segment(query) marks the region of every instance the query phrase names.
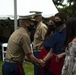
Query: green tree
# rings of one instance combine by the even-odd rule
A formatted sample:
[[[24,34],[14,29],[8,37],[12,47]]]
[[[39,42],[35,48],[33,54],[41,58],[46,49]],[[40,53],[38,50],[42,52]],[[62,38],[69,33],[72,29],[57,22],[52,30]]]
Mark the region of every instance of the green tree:
[[[76,0],[67,0],[67,4],[63,4],[63,1],[65,0],[53,0],[54,3],[56,7],[59,11],[63,11],[67,13],[69,16],[69,17],[74,16],[76,16]],[[62,8],[61,8],[57,6],[62,6]]]
[[[56,8],[58,8],[58,6],[65,6],[62,4],[64,0],[53,0],[54,5],[55,3]]]

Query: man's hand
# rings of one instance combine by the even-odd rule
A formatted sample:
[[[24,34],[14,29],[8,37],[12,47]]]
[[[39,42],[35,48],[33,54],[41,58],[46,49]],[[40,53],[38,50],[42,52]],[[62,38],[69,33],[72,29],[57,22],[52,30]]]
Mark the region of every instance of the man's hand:
[[[57,55],[56,60],[56,62],[59,62],[61,58],[63,58],[66,54],[66,52],[64,52],[62,53]]]
[[[41,68],[43,68],[46,64],[46,62],[41,59],[39,59],[39,64],[37,65]]]
[[[57,55],[56,60],[56,62],[59,62],[61,58],[61,56],[59,55]]]

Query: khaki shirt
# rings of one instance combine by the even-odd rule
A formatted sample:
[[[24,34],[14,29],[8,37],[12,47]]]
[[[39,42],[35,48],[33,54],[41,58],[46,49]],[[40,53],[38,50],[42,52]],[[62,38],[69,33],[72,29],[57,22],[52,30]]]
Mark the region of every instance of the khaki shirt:
[[[14,61],[22,61],[22,63],[24,59],[26,54],[31,53],[32,53],[30,45],[30,40],[28,32],[26,28],[21,27],[13,33],[10,37],[9,39],[7,48],[6,53],[6,59]]]
[[[41,50],[43,46],[44,38],[45,40],[45,35],[47,31],[47,26],[43,23],[41,22],[36,29],[34,36],[33,49],[35,50],[39,49],[37,50]]]

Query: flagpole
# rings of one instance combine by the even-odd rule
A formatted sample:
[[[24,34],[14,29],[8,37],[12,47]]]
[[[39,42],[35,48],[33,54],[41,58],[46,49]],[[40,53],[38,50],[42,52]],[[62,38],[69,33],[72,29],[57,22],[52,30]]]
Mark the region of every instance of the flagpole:
[[[14,0],[14,30],[18,29],[17,28],[17,0]]]

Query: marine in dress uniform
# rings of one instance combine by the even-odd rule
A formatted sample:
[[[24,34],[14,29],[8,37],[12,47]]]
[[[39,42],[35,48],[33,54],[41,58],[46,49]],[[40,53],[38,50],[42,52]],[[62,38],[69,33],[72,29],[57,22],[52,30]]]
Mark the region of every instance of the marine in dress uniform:
[[[7,48],[6,53],[6,59],[2,67],[2,74],[5,75],[25,75],[23,68],[23,65],[22,64],[25,59],[25,57],[26,55],[29,61],[30,59],[30,62],[32,62],[36,64],[40,64],[40,61],[34,57],[34,54],[33,56],[32,51],[30,45],[30,41],[29,32],[31,28],[31,20],[29,19],[31,19],[33,15],[29,15],[31,16],[20,16],[19,20],[20,18],[20,28],[13,32],[9,39]]]
[[[43,12],[35,11],[31,11],[31,13],[35,13],[36,14],[35,17],[35,21],[37,21],[37,27],[34,35],[33,48],[33,52],[36,57],[37,58],[40,52],[43,47],[43,43],[45,38],[45,34],[46,34],[48,28],[47,27],[42,21],[42,17],[41,13]],[[34,75],[40,75],[40,68],[38,66],[34,65]]]

